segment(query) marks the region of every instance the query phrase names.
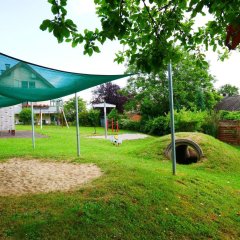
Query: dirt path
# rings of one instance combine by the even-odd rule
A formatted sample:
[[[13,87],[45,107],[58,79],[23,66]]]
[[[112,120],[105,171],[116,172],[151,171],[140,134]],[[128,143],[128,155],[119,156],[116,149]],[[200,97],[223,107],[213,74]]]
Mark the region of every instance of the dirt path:
[[[102,175],[100,168],[93,164],[82,164],[51,162],[44,162],[37,160],[32,160],[12,159],[7,162],[0,163],[0,196],[19,195],[30,193],[42,193],[56,191],[65,191],[76,188]]]

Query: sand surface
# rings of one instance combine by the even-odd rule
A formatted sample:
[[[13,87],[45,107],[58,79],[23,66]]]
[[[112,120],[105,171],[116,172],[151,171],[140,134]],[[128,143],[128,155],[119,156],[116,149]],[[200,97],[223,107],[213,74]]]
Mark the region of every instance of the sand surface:
[[[145,134],[135,133],[127,133],[125,134],[118,134],[118,137],[123,140],[132,140],[143,139],[149,136]],[[106,136],[91,136],[88,138],[104,139],[105,137]],[[107,138],[110,140],[111,138],[111,134],[110,136],[109,134]],[[116,135],[117,134],[112,134],[112,135]]]
[[[23,195],[29,193],[43,193],[57,191],[66,191],[71,190],[80,186],[102,175],[101,169],[93,164],[77,164],[73,163],[53,162],[45,162],[37,160],[32,160],[13,159],[0,164],[0,196],[19,195]]]

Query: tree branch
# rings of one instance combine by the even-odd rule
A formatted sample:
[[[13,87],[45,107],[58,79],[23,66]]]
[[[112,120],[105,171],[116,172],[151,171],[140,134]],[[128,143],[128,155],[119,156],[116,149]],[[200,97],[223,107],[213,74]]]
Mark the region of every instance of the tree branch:
[[[149,17],[151,21],[156,34],[156,37],[159,39],[158,27],[157,27],[156,23],[149,10],[149,8],[146,4],[145,0],[142,0],[143,3],[146,10],[147,10]]]

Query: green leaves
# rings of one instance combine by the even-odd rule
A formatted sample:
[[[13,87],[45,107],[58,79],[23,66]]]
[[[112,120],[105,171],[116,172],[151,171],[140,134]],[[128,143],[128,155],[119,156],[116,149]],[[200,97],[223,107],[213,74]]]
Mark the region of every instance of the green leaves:
[[[140,0],[133,1],[127,0],[122,1],[112,0],[94,0],[97,7],[97,14],[101,20],[102,30],[97,29],[93,30],[85,29],[83,33],[78,32],[76,24],[70,19],[66,19],[67,12],[66,8],[67,0],[63,0],[57,1],[53,0],[49,0],[54,18],[53,20],[44,20],[39,29],[44,31],[48,29],[61,43],[63,41],[70,42],[74,48],[79,44],[84,44],[84,53],[90,56],[95,52],[100,52],[98,44],[103,44],[107,39],[112,40],[119,40],[122,45],[126,46],[122,54],[117,54],[115,60],[119,63],[124,62],[125,58],[129,59],[130,63],[136,65],[138,69],[144,72],[158,72],[165,63],[172,59],[178,59],[174,44],[183,46],[185,49],[193,51],[200,55],[198,50],[204,47],[206,51],[210,47],[215,51],[219,51],[224,45],[226,34],[225,30],[227,25],[231,23],[239,23],[239,7],[234,8],[231,6],[239,6],[239,0],[233,0],[231,5],[226,1],[205,0],[201,1],[195,0],[152,0],[148,1]],[[203,19],[207,12],[211,13],[212,19],[203,26],[197,29],[195,25],[196,18],[201,14]]]
[[[51,21],[47,19],[48,20],[44,20],[40,26],[40,28],[43,32],[44,31],[53,23]]]
[[[191,55],[185,51],[175,49],[178,55],[178,59],[173,59],[174,100],[177,111],[183,108],[194,110],[195,109],[199,110],[210,109],[215,105],[218,98],[218,94],[214,95],[213,90],[213,86],[214,78],[210,75],[208,63],[198,56]],[[125,90],[130,93],[128,94],[134,96],[132,100],[133,104],[129,104],[132,108],[135,104],[136,109],[140,109],[142,116],[146,119],[165,114],[169,111],[168,84],[168,80],[166,72],[167,66],[166,62],[163,62],[163,68],[156,74],[151,73],[149,74],[141,74],[131,77]],[[135,72],[138,70],[138,66],[134,65],[129,67],[129,72]]]

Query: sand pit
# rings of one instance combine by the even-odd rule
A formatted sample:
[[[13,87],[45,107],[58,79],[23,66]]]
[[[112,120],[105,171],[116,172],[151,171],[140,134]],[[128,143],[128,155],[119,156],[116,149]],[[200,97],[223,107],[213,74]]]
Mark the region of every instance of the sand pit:
[[[75,189],[83,184],[101,176],[102,173],[100,168],[93,164],[82,164],[51,162],[45,162],[37,160],[32,160],[12,159],[8,161],[0,164],[0,196],[21,195],[32,193],[44,193],[56,191],[66,191]]]

